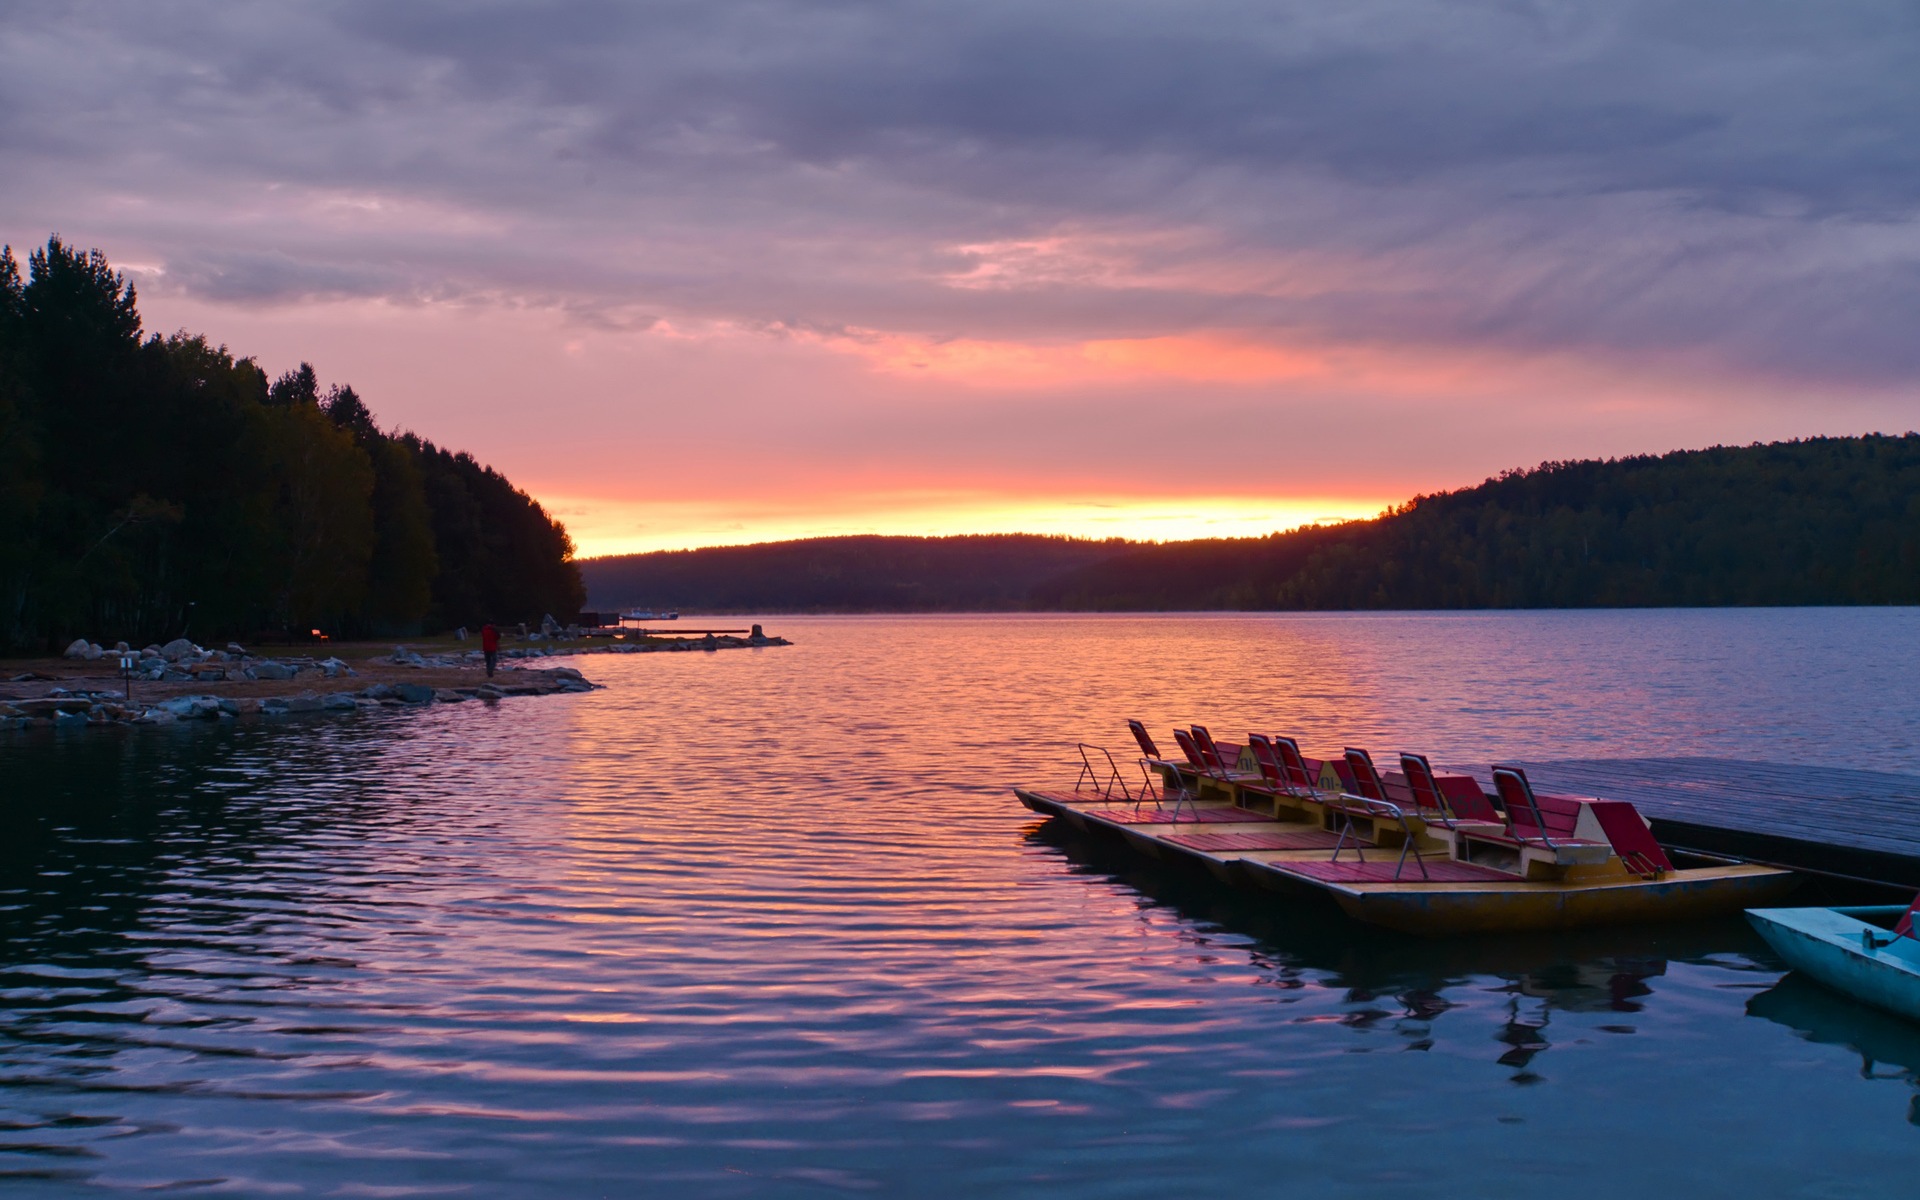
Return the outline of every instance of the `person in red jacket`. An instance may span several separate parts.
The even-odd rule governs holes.
[[[488,622],[481,627],[480,634],[481,647],[484,655],[486,671],[489,678],[494,676],[499,647],[499,632],[492,623]]]

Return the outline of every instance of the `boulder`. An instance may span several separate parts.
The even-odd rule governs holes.
[[[71,659],[84,659],[91,645],[85,638],[79,638],[70,643],[64,652],[64,657]]]
[[[254,678],[261,680],[281,681],[294,679],[299,671],[296,667],[272,660],[255,661],[249,669]]]
[[[187,657],[198,658],[201,652],[200,648],[186,638],[177,638],[159,648],[160,655],[170,661],[176,662]]]
[[[326,696],[322,702],[323,709],[330,711],[355,711],[359,706],[355,698],[349,693],[334,693]]]
[[[323,706],[322,698],[311,692],[285,698],[287,711],[297,713],[307,713],[321,711]]]
[[[139,656],[144,660],[159,659],[161,656],[159,647],[151,645],[145,647],[139,652]]]
[[[141,723],[150,724],[171,724],[177,720],[173,713],[159,708],[150,708],[137,720]]]
[[[242,646],[237,643],[229,642],[225,648],[228,654],[237,657],[246,657],[248,652]]]
[[[374,684],[362,690],[360,696],[370,700],[377,701],[394,698],[394,689],[392,685],[384,684]]]
[[[433,691],[433,698],[437,701],[444,703],[457,703],[466,701],[468,696],[459,691],[446,688],[440,688]]]
[[[123,640],[116,642],[113,652],[117,654],[128,653],[131,649],[130,644]]]
[[[178,720],[209,719],[217,717],[221,710],[220,702],[214,696],[194,695],[167,698],[152,707],[170,713]]]
[[[410,684],[394,685],[394,693],[399,699],[408,704],[429,704],[435,699],[435,689],[424,685]]]

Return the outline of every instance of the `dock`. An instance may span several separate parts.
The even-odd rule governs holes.
[[[1666,845],[1877,883],[1920,889],[1920,776],[1842,767],[1814,767],[1714,758],[1672,757],[1664,758],[1516,761],[1542,792],[1598,796],[1629,801],[1652,821],[1654,835]],[[1488,763],[1450,766],[1484,781],[1492,775]]]

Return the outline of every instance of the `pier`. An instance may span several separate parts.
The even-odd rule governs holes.
[[[1629,801],[1652,821],[1655,836],[1668,845],[1809,871],[1920,889],[1920,776],[1842,767],[1812,767],[1716,758],[1662,758],[1517,761],[1542,792],[1598,796]],[[1450,767],[1484,780],[1491,776],[1487,763]]]

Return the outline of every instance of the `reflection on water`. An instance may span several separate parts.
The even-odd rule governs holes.
[[[1920,1027],[1831,991],[1796,971],[1748,1001],[1747,1012],[1791,1029],[1811,1043],[1845,1047],[1858,1056],[1859,1075],[1864,1080],[1896,1079],[1913,1088],[1920,1088]],[[1920,1127],[1920,1095],[1909,1099],[1907,1120]]]
[[[1611,1195],[1632,1175],[1711,1194],[1881,1194],[1920,1165],[1920,1135],[1844,1044],[1882,1064],[1919,1062],[1773,1014],[1780,967],[1743,924],[1440,943],[1376,934],[1315,903],[1254,902],[1068,839],[1010,801],[1008,783],[1055,776],[1076,739],[1117,742],[1121,716],[1300,729],[1312,744],[1426,748],[1463,758],[1687,752],[1817,758],[1848,745],[1912,770],[1911,716],[1861,673],[1914,673],[1911,613],[1509,614],[1462,617],[782,619],[786,650],[590,660],[594,694],[268,726],[75,732],[1,742],[0,1175],[21,1196],[162,1187],[245,1195],[797,1195],[845,1194],[1166,1196],[1216,1186],[1338,1195]]]

